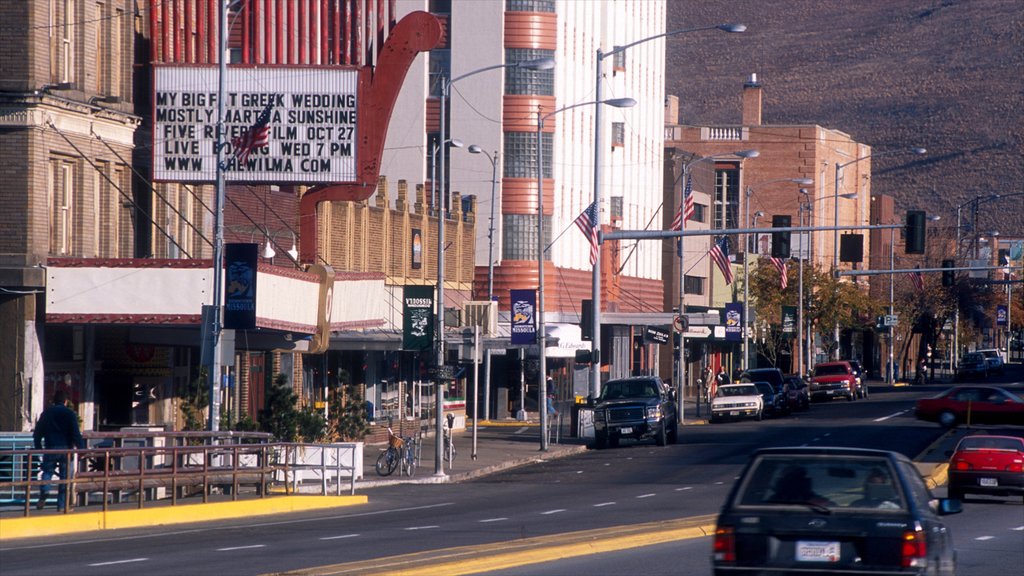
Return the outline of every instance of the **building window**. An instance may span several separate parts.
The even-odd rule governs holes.
[[[110,35],[111,49],[110,54],[109,91],[109,95],[114,96],[119,96],[130,93],[130,90],[125,89],[123,85],[122,62],[122,53],[126,52],[127,48],[123,42],[125,36],[124,29],[127,24],[124,11],[119,9],[115,11],[115,17],[111,21]]]
[[[694,211],[692,216],[691,216],[690,220],[702,223],[706,223],[707,213],[707,205],[700,204],[698,203],[694,203]]]
[[[511,12],[538,12],[555,13],[555,0],[506,0],[506,11]]]
[[[537,159],[536,132],[506,132],[504,136],[504,161],[503,176],[511,178],[537,178]],[[543,178],[552,178],[551,153],[553,138],[553,133],[542,133],[541,137],[544,149],[543,172]]]
[[[53,81],[63,83],[72,83],[75,79],[74,67],[76,63],[75,54],[75,0],[52,0],[50,7],[51,21],[50,25],[51,41],[51,77]]]
[[[612,147],[624,147],[625,129],[625,124],[622,122],[612,122]]]
[[[435,49],[430,51],[429,56],[429,94],[431,97],[440,98],[442,91],[442,83],[450,77],[450,49]]]
[[[739,198],[739,167],[735,165],[718,165],[715,172],[716,183],[714,196],[715,208],[714,212],[715,220],[712,224],[712,229],[738,228],[740,203]]]
[[[58,160],[51,161],[50,180],[50,211],[51,215],[50,228],[50,253],[59,256],[70,256],[73,251],[74,232],[73,228],[75,207],[74,200],[74,163],[69,160]]]
[[[105,18],[105,5],[101,2],[96,4],[96,12],[95,59],[96,91],[102,94],[108,94],[108,80],[105,68],[110,60],[110,54],[108,46],[108,28],[110,25],[109,19]]]
[[[704,278],[686,275],[684,275],[684,294],[703,295],[704,293]]]
[[[503,238],[502,255],[504,260],[537,260],[537,220],[535,215],[506,214],[502,216],[503,222]],[[545,244],[549,243],[551,236],[550,232],[551,222],[550,217],[545,216],[543,222]],[[545,260],[550,260],[551,256],[549,250],[545,255]]]
[[[554,95],[554,69],[544,70],[531,70],[508,65],[505,69],[505,93],[511,95],[541,95],[550,96]],[[554,52],[550,50],[526,49],[505,49],[505,58],[506,64],[512,64],[545,58],[554,58]]]

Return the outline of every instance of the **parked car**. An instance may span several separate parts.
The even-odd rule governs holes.
[[[921,420],[937,422],[946,427],[952,427],[961,423],[976,424],[1011,424],[1024,425],[1024,400],[1019,395],[1000,387],[975,385],[953,387],[933,397],[917,400],[915,407],[916,417]]]
[[[784,401],[781,407],[773,409],[766,403],[766,410],[771,411],[775,410],[782,413],[787,413],[793,408],[789,405],[788,398],[785,393],[785,380],[781,370],[774,368],[757,368],[745,370],[740,374],[739,382],[767,382],[775,389],[776,393],[782,397]]]
[[[839,397],[843,397],[852,402],[857,396],[856,378],[851,365],[846,361],[837,361],[817,364],[814,369],[810,384],[810,393],[812,401],[830,400]]]
[[[659,377],[636,377],[608,381],[604,384],[600,396],[596,399],[594,409],[595,447],[599,449],[609,446],[616,446],[621,438],[631,438],[639,440],[652,439],[660,446],[676,442],[678,435],[678,420],[674,393]]]
[[[763,398],[755,386],[750,383],[719,385],[716,394],[712,401],[710,420],[713,423],[732,418],[753,418],[759,420],[763,419]]]
[[[962,499],[966,493],[1018,497],[1024,499],[1024,438],[1016,437],[980,434],[963,438],[953,451],[948,470],[948,497]]]
[[[1003,374],[1004,370],[1004,365],[1002,356],[1000,351],[995,349],[983,349],[975,351],[982,354],[985,359],[987,367],[989,373]]]
[[[831,447],[764,448],[754,453],[720,510],[713,540],[712,561],[715,576],[758,574],[923,574],[954,575],[956,557],[952,537],[940,516],[962,511],[959,500],[949,499],[934,500],[912,461],[898,453],[878,450]]]
[[[810,406],[809,388],[806,381],[801,377],[797,375],[790,375],[785,377],[785,383],[790,407],[794,410],[807,410]]]
[[[857,397],[864,399],[868,397],[868,386],[863,373],[863,369],[860,363],[855,360],[848,360],[856,380]]]
[[[978,377],[987,378],[988,374],[988,364],[982,354],[977,352],[972,352],[964,355],[958,364],[956,376],[958,380],[964,380]]]
[[[777,389],[767,382],[752,382],[761,395],[763,403],[763,411],[766,416],[770,416],[777,417],[782,415],[788,413],[787,405],[788,401],[781,389]]]

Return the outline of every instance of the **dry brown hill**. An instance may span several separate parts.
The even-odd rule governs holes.
[[[668,30],[728,22],[746,23],[747,33],[700,32],[680,35],[667,41],[667,92],[680,95],[680,121],[685,124],[739,124],[742,84],[750,73],[757,73],[765,91],[764,116],[765,124],[817,124],[846,132],[877,151],[921,145],[930,151],[925,157],[889,156],[873,160],[873,191],[896,196],[898,210],[919,207],[941,215],[945,226],[955,225],[956,206],[978,195],[1020,193],[1024,187],[1024,0],[668,0]],[[1024,196],[986,204],[978,229],[996,229],[1006,235],[1024,235]]]

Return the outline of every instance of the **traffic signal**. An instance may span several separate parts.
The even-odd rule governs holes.
[[[955,283],[955,270],[944,270],[942,273],[942,285],[945,287],[952,287]],[[955,267],[955,261],[950,259],[942,260],[942,267],[950,269]]]
[[[863,261],[863,234],[843,234],[840,238],[840,261],[845,262],[854,262],[858,263]]]
[[[589,299],[583,299],[581,305],[581,315],[580,320],[581,336],[581,340],[586,341],[593,341],[593,300]]]
[[[771,256],[777,258],[789,258],[791,253],[790,246],[790,232],[772,232]],[[772,220],[772,228],[787,228],[791,227],[791,217],[788,215],[773,215]]]
[[[908,254],[925,254],[926,225],[926,216],[924,211],[920,210],[911,210],[907,212],[905,230],[906,241],[905,246],[905,252]]]

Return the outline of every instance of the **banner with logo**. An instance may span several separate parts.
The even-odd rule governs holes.
[[[788,337],[791,337],[797,333],[797,318],[798,312],[796,306],[784,306],[781,307],[781,332]]]
[[[512,289],[510,293],[511,300],[511,344],[516,345],[533,344],[537,342],[536,303],[536,290],[518,290]]]
[[[421,351],[432,347],[434,333],[434,288],[430,286],[403,286],[403,350],[414,351]]]
[[[256,286],[258,245],[254,243],[229,243],[224,246],[224,267],[225,265],[223,327],[226,329],[251,330],[256,328]]]
[[[1008,316],[1008,307],[1005,305],[997,305],[996,310],[996,326],[1007,326]]]
[[[742,341],[743,337],[743,307],[742,303],[730,303],[725,305],[725,322],[725,341]]]

